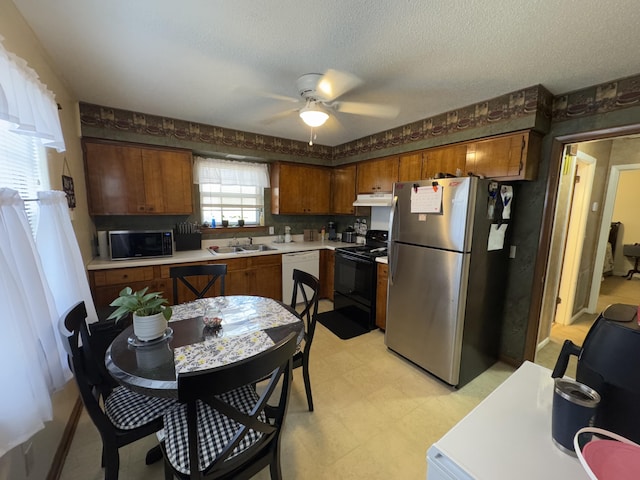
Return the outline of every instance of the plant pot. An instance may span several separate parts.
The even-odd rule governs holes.
[[[245,223],[244,220],[241,219],[240,221],[239,219],[237,225],[240,227],[244,226]]]
[[[150,341],[161,337],[165,332],[167,328],[167,321],[162,313],[148,316],[139,316],[133,313],[133,330],[136,337],[142,341]]]
[[[228,227],[229,225],[229,224],[228,220],[222,220],[222,227]]]

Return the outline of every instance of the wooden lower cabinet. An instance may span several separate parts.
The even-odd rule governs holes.
[[[120,291],[129,285],[135,292],[149,286],[149,291],[161,291],[166,294],[165,283],[160,277],[160,266],[147,266],[144,267],[120,268],[116,269],[89,271],[89,277],[90,285],[96,307],[107,307],[113,300],[117,298]]]
[[[227,259],[205,262],[196,262],[181,264],[172,264],[142,267],[133,267],[117,269],[95,270],[89,272],[90,285],[96,307],[106,307],[115,299],[123,288],[129,286],[136,291],[148,286],[150,291],[161,291],[170,304],[176,303],[173,297],[173,281],[169,275],[170,267],[184,265],[211,264],[227,263],[227,274],[225,278],[225,294],[230,295],[254,295],[268,297],[278,300],[282,298],[282,276],[281,254]],[[180,303],[195,299],[194,294],[185,287],[182,283],[178,283],[178,299]],[[196,288],[205,286],[209,278],[195,278],[191,281]],[[220,285],[217,281],[215,286],[209,291],[207,296],[215,296],[220,295]]]
[[[334,297],[334,275],[335,253],[333,250],[320,250],[320,289],[319,298],[333,301]]]
[[[382,330],[386,330],[386,318],[387,296],[388,268],[388,264],[377,263],[377,270],[376,305],[376,326]]]

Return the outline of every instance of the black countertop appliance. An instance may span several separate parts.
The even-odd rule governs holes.
[[[638,305],[613,304],[607,307],[598,317],[587,334],[582,347],[578,347],[569,340],[565,341],[552,374],[554,378],[562,377],[566,370],[570,356],[575,354],[578,358],[576,373],[576,380],[590,387],[600,394],[601,401],[596,410],[594,426],[616,433],[636,443],[640,443],[640,415],[637,414],[640,403],[640,329],[637,319]]]
[[[332,221],[331,221],[329,222],[328,223],[328,240],[337,240],[337,232],[336,223]]]

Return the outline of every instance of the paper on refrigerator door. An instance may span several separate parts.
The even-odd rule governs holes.
[[[504,248],[504,244],[505,236],[508,225],[504,224],[499,225],[497,224],[492,224],[490,229],[488,241],[488,251],[500,250]]]
[[[413,186],[411,192],[411,213],[434,213],[438,214],[442,213],[442,207],[443,187],[439,185],[435,185],[431,186]]]

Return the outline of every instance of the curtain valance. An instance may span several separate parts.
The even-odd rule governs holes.
[[[28,66],[26,61],[6,50],[2,44],[3,37],[0,35],[0,119],[9,123],[9,129],[16,133],[28,135],[40,138],[45,146],[54,148],[59,152],[65,151],[65,146],[55,96],[40,80],[36,72]]]
[[[195,161],[194,184],[208,183],[226,185],[253,186],[266,188],[270,186],[269,179],[269,173],[267,164],[234,161],[199,157],[195,157]]]

